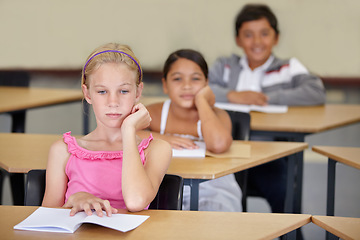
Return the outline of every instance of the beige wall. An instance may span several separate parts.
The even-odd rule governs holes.
[[[0,0],[0,69],[9,68],[80,68],[88,54],[98,45],[113,41],[129,44],[138,56],[146,70],[160,70],[165,59],[169,53],[180,48],[193,48],[202,52],[211,65],[218,56],[241,52],[236,46],[233,40],[233,21],[237,12],[247,1],[231,0],[83,0]],[[360,1],[356,0],[268,0],[267,3],[272,7],[280,23],[281,39],[274,51],[277,56],[284,58],[295,56],[313,72],[325,76],[360,76]]]

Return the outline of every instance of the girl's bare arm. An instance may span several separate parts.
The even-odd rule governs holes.
[[[208,150],[215,153],[219,153],[224,152],[228,150],[232,142],[231,127],[231,122],[230,118],[227,113],[223,110],[214,107],[213,105],[215,102],[215,97],[212,91],[208,85],[198,92],[195,98],[195,104],[197,108],[201,122],[201,126],[202,132],[206,146]]]
[[[66,144],[65,144],[62,139],[53,144],[50,149],[49,154],[46,172],[46,187],[44,196],[42,206],[49,207],[59,207],[63,206],[65,197],[65,191],[66,193],[68,179],[65,173],[65,168],[69,155]]]
[[[122,188],[125,203],[129,211],[138,211],[142,210],[149,205],[154,198],[170,163],[172,151],[169,144],[159,139],[152,141],[146,151],[146,159],[145,166],[142,164],[139,153],[136,138],[136,131],[145,127],[150,123],[150,116],[144,106],[140,105],[139,108],[124,121],[122,126],[123,146]]]

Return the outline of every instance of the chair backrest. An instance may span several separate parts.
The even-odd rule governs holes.
[[[179,176],[166,174],[159,188],[157,195],[148,208],[152,209],[175,210],[182,210],[183,186],[183,178]],[[27,175],[25,190],[25,206],[40,206],[45,192],[45,180],[46,170],[42,169],[38,169],[34,170],[30,170]]]
[[[40,206],[42,203],[43,198],[45,191],[45,180],[46,170],[44,169],[38,169],[34,170],[30,170],[27,175],[25,189],[25,196],[24,205],[27,206]]]
[[[231,119],[232,123],[232,135],[234,140],[249,140],[250,132],[250,122],[251,118],[249,113],[243,112],[241,112],[227,111]]]
[[[183,179],[182,177],[177,175],[165,174],[165,175],[162,182],[160,186],[157,194],[155,198],[151,203],[148,209],[176,210],[182,210],[183,190],[184,182],[183,184]]]

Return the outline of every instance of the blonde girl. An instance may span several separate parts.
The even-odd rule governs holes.
[[[82,90],[86,101],[92,106],[96,119],[96,129],[85,136],[76,138],[68,132],[63,135],[63,139],[57,141],[50,147],[46,176],[46,189],[42,205],[49,207],[64,207],[71,208],[70,216],[84,210],[90,216],[94,210],[98,216],[103,216],[103,209],[108,216],[119,211],[116,209],[127,209],[131,211],[138,211],[146,209],[157,193],[160,184],[171,160],[171,146],[163,140],[154,140],[152,136],[142,139],[136,135],[136,131],[148,127],[151,121],[150,115],[145,107],[138,102],[143,89],[141,65],[130,48],[125,45],[110,43],[100,47],[90,54],[85,63],[82,74]]]

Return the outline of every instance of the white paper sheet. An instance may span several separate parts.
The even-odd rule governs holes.
[[[195,141],[196,145],[197,145],[200,147],[196,149],[174,149],[172,150],[173,154],[173,157],[205,157],[206,149],[206,147],[205,142]]]
[[[241,112],[246,112],[255,111],[269,113],[286,113],[288,110],[288,106],[284,105],[268,105],[264,106],[252,105],[247,105],[230,103],[218,102],[214,104],[217,107],[225,110]]]
[[[99,225],[120,231],[125,232],[129,231],[134,229],[143,223],[150,216],[127,214],[114,214],[110,217],[106,217],[105,212],[103,217],[98,217],[95,213],[91,216],[87,216],[84,212],[80,212],[71,217],[70,214],[70,209],[63,209],[51,208],[39,207],[36,211],[20,223],[14,226],[14,229],[20,230],[43,231],[48,232],[52,232],[73,233],[80,227],[82,223],[91,223]]]

